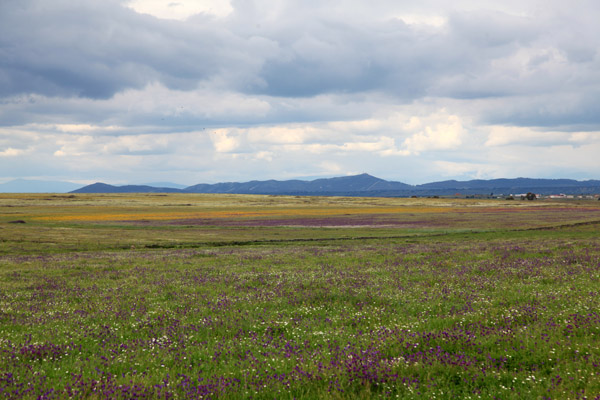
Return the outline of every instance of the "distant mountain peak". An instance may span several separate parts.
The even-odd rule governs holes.
[[[116,186],[100,182],[96,182],[96,183],[80,188],[71,192],[72,193],[174,193],[181,192],[181,189],[167,188],[157,188],[152,186],[142,185],[132,185]]]

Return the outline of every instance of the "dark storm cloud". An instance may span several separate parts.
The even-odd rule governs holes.
[[[329,21],[311,24],[307,29],[278,32],[273,39],[281,37],[286,39],[279,42],[280,56],[268,60],[259,73],[264,86],[257,88],[259,92],[271,95],[288,97],[309,96],[330,92],[348,93],[378,90],[385,91],[401,98],[414,98],[424,94],[438,66],[452,64],[440,61],[448,56],[437,36],[430,37],[409,27],[405,23],[396,20],[387,22],[382,26],[351,26],[340,21],[336,23]]]
[[[50,96],[72,96],[90,98],[109,98],[124,90],[159,82],[171,89],[192,90],[204,81],[233,91],[282,97],[307,97],[330,93],[382,92],[409,101],[425,96],[438,96],[467,99],[559,92],[567,79],[577,88],[585,89],[598,70],[598,31],[588,19],[575,28],[566,9],[565,22],[552,15],[518,16],[497,11],[449,12],[446,25],[407,24],[397,17],[384,15],[394,9],[393,5],[365,10],[363,15],[342,10],[336,2],[285,2],[269,8],[257,1],[235,2],[233,14],[221,20],[199,14],[185,22],[163,20],[127,9],[121,1],[7,0],[0,4],[0,95],[4,97],[32,93]]]
[[[583,123],[593,126],[600,124],[596,99],[600,93],[600,29],[597,24],[598,4],[582,0],[568,6],[556,1],[527,3],[532,7],[521,7],[521,2],[505,1],[507,12],[490,6],[497,2],[461,0],[454,4],[430,0],[408,5],[392,1],[289,1],[234,0],[232,13],[223,19],[198,14],[185,21],[172,21],[138,13],[126,7],[126,1],[66,0],[5,0],[0,3],[0,119],[3,126],[45,119],[71,119],[88,122],[182,126],[202,124],[280,122],[344,117],[331,107],[319,109],[321,104],[300,101],[333,94],[340,101],[352,102],[358,96],[383,95],[401,104],[423,99],[500,100],[491,107],[480,107],[479,122],[547,126]],[[90,104],[89,99],[109,99],[129,89],[144,89],[156,83],[178,91],[205,91],[216,95],[224,92],[268,100],[271,112],[237,115],[233,113],[203,113],[201,109],[171,117],[151,110],[120,111],[117,106]],[[439,16],[441,23],[411,21],[402,12]],[[39,99],[37,95],[69,99],[65,107]]]
[[[573,92],[588,93],[596,91],[591,83],[599,81],[598,42],[600,31],[592,18],[582,17],[582,12],[597,16],[597,7],[558,7],[552,2],[538,5],[539,9],[528,13],[508,13],[496,10],[468,11],[444,10],[448,21],[442,26],[404,23],[400,18],[385,15],[376,5],[357,19],[342,13],[328,3],[314,4],[308,17],[302,13],[304,7],[290,0],[286,6],[265,20],[249,7],[237,9],[232,20],[239,23],[244,15],[261,27],[256,29],[239,29],[244,24],[230,25],[229,29],[239,35],[261,34],[276,44],[275,50],[261,61],[262,68],[257,72],[258,80],[245,92],[287,97],[312,96],[328,93],[382,92],[409,101],[427,96],[461,99],[476,99],[541,96],[567,101]],[[432,5],[426,12],[436,10]]]
[[[218,21],[200,15],[183,24],[136,13],[116,1],[101,2],[88,0],[76,1],[9,0],[0,5],[0,94],[4,96],[26,93],[35,93],[52,96],[76,96],[92,98],[109,98],[119,91],[130,88],[141,88],[156,80],[170,88],[193,89],[202,81],[215,80],[226,87],[244,92],[287,97],[311,96],[333,92],[383,91],[410,100],[427,94],[435,95],[440,82],[456,82],[443,88],[444,95],[462,97],[473,73],[485,74],[491,58],[504,56],[536,34],[524,19],[503,15],[454,15],[446,29],[409,25],[396,18],[383,18],[375,12],[356,21],[322,4],[310,8],[293,2],[268,17],[261,14],[262,10],[238,3],[232,17]],[[497,93],[485,80],[469,91],[471,97]]]
[[[533,126],[549,128],[564,131],[600,131],[600,106],[597,101],[600,96],[600,90],[588,89],[587,93],[582,87],[580,92],[554,93],[549,95],[527,96],[505,99],[502,107],[491,107],[483,113],[484,121],[489,124],[494,124],[522,126]]]
[[[7,96],[25,93],[34,93],[52,96],[76,96],[94,98],[109,98],[125,88],[140,88],[153,81],[160,81],[172,88],[195,87],[198,81],[208,78],[218,70],[218,63],[228,60],[227,56],[221,54],[222,38],[201,24],[181,26],[170,21],[163,21],[150,16],[137,14],[115,1],[43,1],[31,0],[19,1],[9,0],[0,3],[0,95]]]

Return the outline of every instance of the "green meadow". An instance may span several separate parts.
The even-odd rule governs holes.
[[[48,194],[0,194],[0,399],[52,399],[75,398],[106,399],[388,399],[600,399],[600,202],[590,200],[554,201],[511,201],[464,199],[428,199],[156,194],[88,195]]]

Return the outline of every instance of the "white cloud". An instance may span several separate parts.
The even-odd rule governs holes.
[[[225,90],[217,90],[211,87],[200,87],[194,90],[178,90],[168,89],[163,84],[153,83],[141,89],[131,89],[118,94],[111,100],[105,103],[116,110],[120,108],[124,114],[147,117],[153,114],[162,118],[179,119],[194,118],[206,120],[229,118],[227,119],[264,117],[270,111],[270,106],[268,102],[259,98]]]
[[[600,143],[600,132],[596,131],[597,132],[575,132],[570,134],[569,141],[575,144],[589,144]]]
[[[599,165],[597,154],[600,154],[600,142],[575,146],[567,144],[550,146],[546,147],[542,146],[532,149],[529,145],[518,144],[509,147],[510,151],[506,151],[505,147],[494,147],[485,152],[488,159],[493,162],[487,162],[488,167],[494,167],[493,177],[533,177],[556,178],[598,179],[597,173]]]
[[[259,151],[259,152],[255,154],[255,159],[258,160],[263,160],[269,162],[273,161],[274,153],[269,151]]]
[[[215,148],[216,152],[221,153],[228,153],[233,151],[239,148],[240,144],[240,139],[233,136],[230,130],[224,129],[219,129],[211,132],[210,136]]]
[[[256,144],[299,144],[303,143],[312,136],[314,136],[317,130],[315,127],[308,125],[304,126],[292,125],[287,126],[271,126],[251,128],[246,130],[246,134],[249,142]]]
[[[447,150],[452,150],[457,148],[461,145],[466,132],[459,117],[455,115],[448,115],[446,121],[437,122],[433,125],[426,125],[424,129],[404,140],[401,148],[409,154],[419,154],[426,151]]]
[[[107,126],[87,124],[76,124],[60,123],[56,124],[50,123],[33,123],[25,125],[28,130],[37,132],[56,133],[62,133],[78,135],[82,134],[85,135],[111,135],[125,132],[128,128],[121,126]]]
[[[162,154],[169,153],[169,143],[171,138],[167,135],[129,135],[127,136],[120,136],[113,139],[109,142],[102,145],[101,152],[105,154],[138,154],[142,155],[155,154]]]
[[[10,148],[10,147],[6,149],[1,151],[0,152],[0,157],[13,157],[18,156],[24,153],[24,150],[20,149]]]
[[[534,144],[544,142],[552,141],[553,138],[551,133],[540,131],[536,131],[526,127],[502,126],[494,126],[490,128],[488,139],[485,144],[487,146],[504,146],[512,144],[525,143]],[[566,134],[557,134],[563,138],[567,136]]]
[[[326,174],[333,175],[339,174],[344,172],[344,168],[340,165],[334,162],[328,161],[323,161],[318,164],[318,166],[321,170],[321,174],[328,175]]]
[[[399,14],[393,16],[407,24],[414,25],[429,25],[438,28],[442,27],[447,24],[447,19],[444,15],[426,14]]]
[[[485,145],[489,147],[523,145],[539,147],[558,146],[571,144],[575,145],[596,143],[600,142],[600,132],[595,131],[591,132],[566,132],[543,130],[526,127],[502,126],[493,126],[489,128],[489,135]]]
[[[389,149],[395,147],[395,142],[393,138],[383,136],[385,137],[373,138],[372,141],[367,142],[363,141],[351,142],[344,143],[340,148],[345,151],[358,152],[372,152],[385,153]]]
[[[55,136],[56,140],[56,144],[60,147],[53,154],[59,157],[78,157],[85,156],[89,154],[98,154],[100,149],[100,145],[96,139],[92,136],[87,135],[83,136],[75,136],[66,135],[62,136]]]
[[[87,124],[57,124],[48,126],[47,128],[53,128],[60,132],[69,133],[79,133],[102,132],[107,132],[109,133],[117,131],[122,131],[124,127],[110,126],[98,126]]]
[[[434,164],[440,176],[446,177],[467,176],[477,179],[483,179],[490,176],[490,165],[465,162],[437,161],[435,161]]]
[[[143,13],[152,15],[158,18],[180,20],[184,20],[195,14],[204,13],[221,17],[226,16],[232,12],[233,8],[228,0],[131,0],[127,6],[139,13]]]
[[[373,118],[368,119],[360,120],[338,121],[330,122],[329,127],[334,130],[340,132],[351,132],[356,134],[361,132],[370,133],[375,132],[383,127],[383,121],[381,119]]]

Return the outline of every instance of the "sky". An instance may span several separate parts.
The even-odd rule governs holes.
[[[45,0],[0,0],[0,183],[14,179],[57,180],[86,184],[99,181],[114,184],[165,182],[186,184],[275,179],[310,179],[367,173],[384,179],[414,184],[436,181],[525,177],[587,179],[600,179],[600,23],[600,2],[593,0],[450,0]]]

